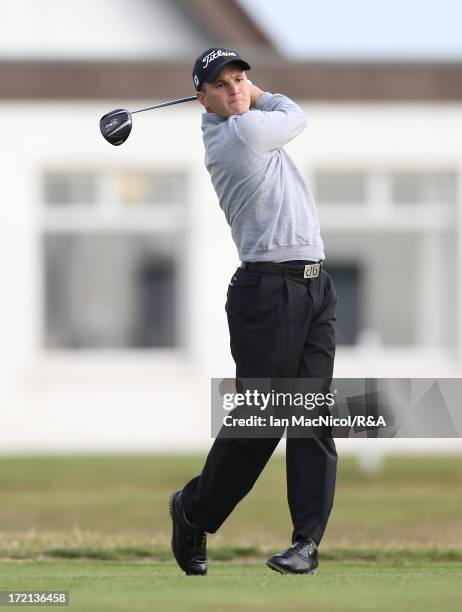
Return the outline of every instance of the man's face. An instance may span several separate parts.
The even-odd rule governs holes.
[[[250,106],[250,93],[249,84],[245,72],[238,65],[228,64],[222,69],[217,78],[213,83],[204,83],[202,91],[197,93],[198,100],[206,108],[207,112],[212,112],[218,115],[225,117],[238,114],[242,114],[248,111]]]

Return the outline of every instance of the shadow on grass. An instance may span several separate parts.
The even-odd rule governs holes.
[[[63,547],[31,551],[23,550],[0,555],[4,559],[19,560],[36,559],[45,557],[55,559],[84,559],[106,561],[168,561],[173,558],[170,549],[149,547],[124,547],[102,548],[78,547]],[[397,564],[421,562],[462,562],[462,550],[432,548],[422,549],[340,548],[320,551],[320,559],[325,561],[383,563]],[[281,551],[263,550],[257,547],[220,547],[210,549],[208,553],[209,559],[217,561],[265,559],[270,555]]]

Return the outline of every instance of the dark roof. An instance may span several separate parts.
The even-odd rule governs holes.
[[[236,0],[175,0],[176,4],[182,9],[208,42],[207,46],[236,47],[242,52],[251,47],[259,47],[269,52],[278,53],[270,38],[250,16]]]
[[[254,66],[250,75],[257,85],[269,91],[285,93],[298,100],[334,102],[369,101],[391,102],[400,101],[462,102],[462,62],[402,62],[293,62],[279,58],[263,58],[256,53],[256,62],[251,54],[244,57]],[[0,99],[56,99],[61,100],[134,99],[158,99],[167,100],[195,93],[191,78],[192,60],[171,62],[161,61],[87,61],[0,61]]]

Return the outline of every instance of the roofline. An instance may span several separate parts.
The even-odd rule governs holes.
[[[248,58],[254,68],[251,73],[253,81],[265,90],[284,93],[296,99],[331,102],[375,101],[380,102],[462,102],[462,62],[343,62],[321,61],[312,62],[268,61],[253,61],[251,54]],[[137,61],[0,61],[0,100],[16,99],[27,100],[93,100],[113,98],[118,99],[167,99],[181,97],[195,93],[191,78],[191,61]]]
[[[279,53],[273,42],[267,34],[242,6],[237,0],[174,0],[203,33],[208,42],[207,46],[236,47],[241,51],[243,46],[260,46],[265,47],[267,51],[277,54]]]

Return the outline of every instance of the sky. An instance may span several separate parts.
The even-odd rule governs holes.
[[[359,58],[440,59],[462,59],[462,0],[239,0],[242,5],[259,20],[275,43],[289,55],[302,58],[316,57]]]

